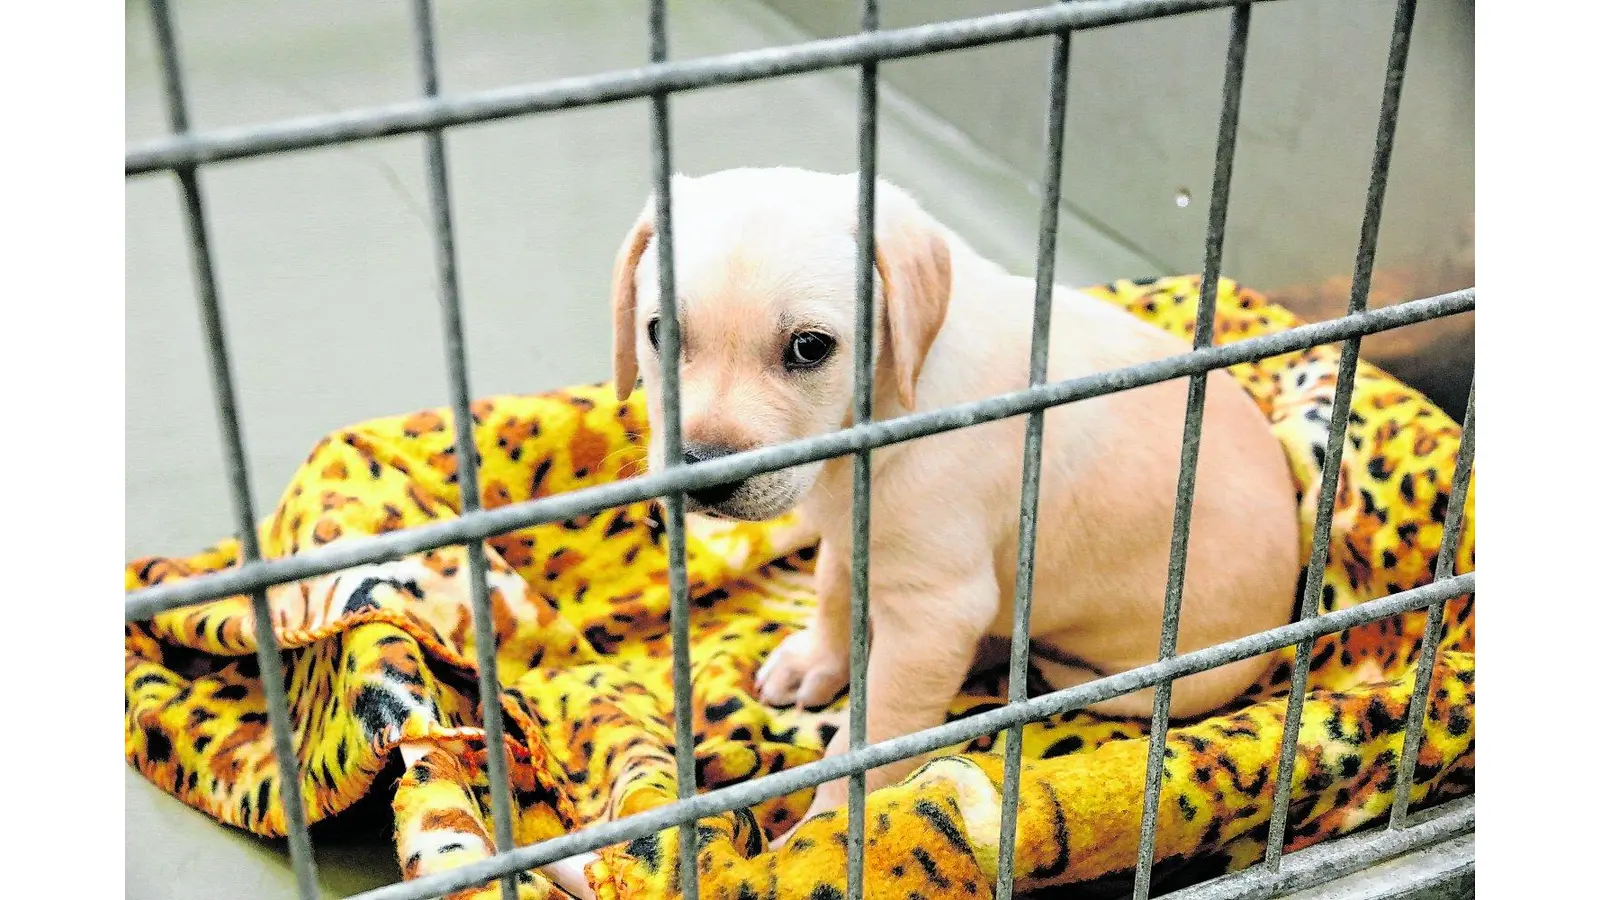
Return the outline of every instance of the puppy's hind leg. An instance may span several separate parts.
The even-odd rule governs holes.
[[[1175,719],[1188,718],[1212,711],[1243,692],[1256,678],[1265,664],[1263,657],[1257,657],[1198,673],[1175,681],[1170,715]],[[1104,672],[1046,650],[1042,651],[1036,646],[1031,660],[1053,692],[1092,682],[1116,673]],[[1083,707],[1089,712],[1103,716],[1119,718],[1149,719],[1153,716],[1156,688],[1148,688],[1114,697]]]
[[[1070,655],[1061,653],[1048,644],[1035,640],[1031,648],[1030,661],[1052,692],[1075,687],[1107,677],[1113,673],[1101,670]],[[1132,693],[1115,697],[1083,707],[1086,711],[1100,715],[1124,718],[1151,718],[1155,693],[1152,687]]]

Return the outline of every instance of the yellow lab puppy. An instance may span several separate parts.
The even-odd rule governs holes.
[[[849,425],[854,364],[856,176],[775,168],[733,170],[674,181],[675,260],[682,329],[682,415],[685,459],[690,463],[821,434]],[[880,741],[940,724],[987,638],[1010,636],[1025,418],[1018,417],[876,450],[873,456],[867,737]],[[1183,379],[1058,407],[1046,413],[1032,633],[1035,663],[1056,689],[1131,669],[1157,659],[1186,396]],[[877,191],[875,416],[888,418],[1022,389],[1027,383],[1034,283],[987,261],[892,185],[880,182]],[[1283,624],[1289,618],[1298,572],[1296,499],[1283,451],[1253,401],[1229,375],[1214,371],[1208,386],[1179,648],[1193,650]],[[758,521],[798,508],[820,533],[816,621],[781,644],[757,675],[756,689],[767,704],[822,706],[846,687],[848,673],[851,463],[847,456],[691,493],[689,510]],[[1185,343],[1098,300],[1057,287],[1052,317],[1049,380],[1064,379],[1182,353]],[[619,252],[614,276],[615,378],[620,397],[661,379],[657,348],[659,305],[652,206],[647,205]],[[1260,675],[1268,660],[1260,656],[1178,681],[1171,708],[1176,718],[1203,714],[1236,697]],[[1150,716],[1153,690],[1091,706],[1108,715]],[[902,779],[920,760],[906,760],[868,773],[869,791]],[[821,786],[812,813],[843,804],[845,781]],[[648,449],[651,466],[662,466],[659,430]],[[849,736],[841,730],[827,751],[844,751]],[[648,397],[651,419],[660,421],[659,393]]]

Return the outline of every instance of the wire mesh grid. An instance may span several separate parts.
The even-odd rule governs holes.
[[[1445,601],[1475,591],[1475,575],[1452,573],[1473,457],[1475,418],[1470,399],[1432,583],[1337,612],[1317,615],[1358,355],[1363,336],[1473,310],[1473,288],[1369,311],[1367,302],[1417,0],[1398,0],[1348,312],[1342,317],[1218,347],[1212,341],[1252,6],[1269,0],[1070,0],[1035,9],[880,31],[877,0],[863,0],[860,34],[676,63],[668,61],[666,0],[650,0],[649,66],[450,97],[439,95],[432,2],[411,0],[422,100],[246,128],[198,132],[190,130],[174,22],[166,0],[150,0],[172,136],[127,149],[125,175],[171,172],[179,184],[240,546],[240,564],[228,570],[132,592],[125,603],[127,621],[239,594],[250,596],[296,885],[301,898],[319,897],[279,654],[267,602],[268,587],[455,544],[466,546],[497,855],[456,869],[365,892],[361,900],[422,900],[499,879],[503,898],[516,897],[516,873],[679,825],[683,896],[698,898],[695,820],[848,776],[847,887],[851,900],[863,896],[865,771],[1006,729],[997,898],[1012,896],[1022,725],[1124,694],[1155,688],[1150,747],[1165,746],[1174,679],[1291,645],[1296,655],[1264,861],[1252,868],[1182,891],[1184,898],[1270,896],[1461,834],[1474,821],[1471,800],[1413,816],[1408,806],[1424,719],[1425,691],[1413,692],[1388,828],[1284,855],[1290,782],[1314,639],[1404,612],[1428,608],[1417,682],[1433,669]],[[650,102],[660,288],[664,469],[638,477],[490,510],[481,509],[470,428],[455,434],[464,512],[454,519],[268,560],[261,559],[199,171],[203,164],[407,133],[422,134],[454,422],[472,421],[443,129],[454,125],[643,98]],[[688,465],[682,464],[678,372],[680,340],[672,262],[670,95],[675,92],[847,66],[859,67],[856,425],[837,432]],[[1053,39],[1028,389],[884,421],[872,419],[871,372],[878,61],[1040,37]],[[483,541],[494,535],[652,498],[664,500],[668,546],[678,802],[527,846],[514,847],[495,650]],[[1193,352],[1055,383],[1045,380],[1072,32],[1223,7],[1232,9]],[[688,598],[684,554],[683,493],[788,467],[854,453],[849,749],[840,755],[703,794],[696,791],[689,686]],[[871,452],[876,448],[1017,415],[1027,415],[1008,705],[876,745],[867,742],[864,716]],[[1158,660],[1150,665],[1030,699],[1025,689],[1044,412],[1047,408],[1177,378],[1190,379]],[[1212,370],[1342,341],[1330,431],[1298,621],[1191,653],[1175,653],[1207,377]],[[1149,752],[1133,896],[1149,898],[1163,776],[1162,753]]]

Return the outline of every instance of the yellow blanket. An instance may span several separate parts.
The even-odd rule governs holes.
[[[652,504],[640,504],[492,538],[488,556],[519,845],[669,803],[674,799],[665,542]],[[272,589],[270,597],[289,672],[288,691],[310,819],[324,820],[373,791],[392,792],[398,860],[407,879],[454,867],[493,853],[464,551],[454,547]],[[236,597],[126,627],[126,758],[155,784],[226,823],[269,837],[285,832],[247,599]],[[688,544],[697,778],[707,790],[818,759],[839,715],[765,708],[750,695],[754,669],[809,610],[812,551],[791,521],[760,525],[694,522]],[[1322,609],[1339,609],[1430,581],[1460,434],[1457,425],[1414,391],[1366,364],[1358,371]],[[1291,849],[1349,832],[1383,815],[1390,805],[1424,614],[1417,611],[1317,641],[1293,784]],[[1119,876],[1135,864],[1147,725],[1072,713],[1026,727],[1017,857],[1019,888]],[[455,516],[460,508],[447,411],[426,411],[364,423],[333,433],[315,446],[259,534],[268,557]],[[1238,703],[1206,720],[1172,729],[1156,859],[1232,869],[1259,859],[1265,839],[1293,649]],[[868,798],[868,896],[984,897],[993,891],[1001,763],[995,738],[980,739]],[[603,385],[478,401],[473,408],[485,504],[492,508],[636,474],[643,467],[645,416],[638,396],[620,405]],[[703,897],[822,898],[843,896],[844,816],[819,817],[777,853],[765,846],[809,805],[810,790],[700,823]],[[1300,495],[1306,554],[1335,379],[1337,347],[1324,347],[1233,368],[1283,442]],[[1473,598],[1449,603],[1412,801],[1422,806],[1473,789]],[[677,834],[674,830],[604,851],[588,872],[602,898],[655,897],[677,892]],[[1192,335],[1198,278],[1114,283],[1090,292],[1178,335]],[[1260,296],[1223,282],[1216,336],[1223,343],[1299,324]],[[190,557],[137,559],[125,568],[128,590],[236,565],[238,545],[230,539]],[[951,715],[994,708],[1006,695],[1004,672],[976,674]],[[397,780],[380,779],[401,741],[432,747]],[[1457,571],[1473,570],[1473,518],[1470,492]],[[519,878],[524,899],[562,895],[539,874]],[[459,896],[498,896],[493,884]]]

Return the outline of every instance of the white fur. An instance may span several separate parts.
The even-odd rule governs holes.
[[[749,169],[674,180],[675,270],[683,322],[682,413],[685,440],[752,449],[834,430],[848,423],[853,373],[856,177],[786,169]],[[986,638],[1010,636],[1025,416],[875,450],[873,455],[871,577],[872,645],[868,670],[869,738],[878,741],[940,724]],[[1052,409],[1045,417],[1032,639],[1084,664],[1038,663],[1055,687],[1064,687],[1146,664],[1157,658],[1187,388],[1180,379]],[[1226,372],[1210,374],[1178,650],[1189,651],[1282,624],[1289,616],[1299,564],[1295,496],[1283,452],[1253,401]],[[915,279],[878,277],[876,419],[943,407],[1027,387],[1034,284],[984,259],[895,187],[879,182],[877,236],[886,272],[907,256],[949,254],[948,303],[906,409],[891,366],[906,362],[890,331]],[[762,520],[797,506],[822,536],[816,579],[819,606],[813,626],[790,637],[759,671],[755,686],[766,703],[820,705],[835,697],[847,682],[851,462],[844,458],[754,478],[716,512]],[[1049,380],[1060,380],[1181,353],[1187,344],[1097,299],[1056,287],[1050,334]],[[1182,679],[1175,687],[1172,711],[1178,718],[1202,714],[1234,698],[1261,674],[1268,660],[1262,656]],[[659,366],[644,331],[658,307],[655,239],[636,265],[637,309],[632,347],[646,384],[652,421],[659,421]],[[834,359],[820,370],[796,375],[779,364],[782,345],[796,326],[824,329],[838,339]],[[1149,716],[1152,690],[1091,706],[1111,715]],[[920,761],[908,760],[869,772],[869,790],[900,780]],[[843,803],[843,781],[820,787],[812,813]],[[650,462],[661,465],[659,430],[653,432]],[[827,752],[841,753],[849,737],[841,730]]]

